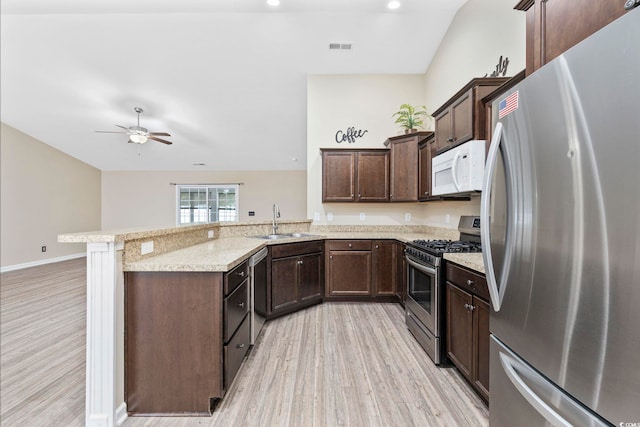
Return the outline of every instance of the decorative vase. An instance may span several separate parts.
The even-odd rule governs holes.
[[[409,129],[405,129],[404,133],[407,134],[414,133],[418,131],[417,129],[413,128]]]

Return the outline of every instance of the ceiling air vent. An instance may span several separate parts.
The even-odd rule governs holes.
[[[330,43],[329,45],[329,49],[332,50],[351,50],[352,46],[352,44],[350,43]]]

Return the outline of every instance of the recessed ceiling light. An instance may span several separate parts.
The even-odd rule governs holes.
[[[401,5],[400,1],[394,0],[393,0],[388,3],[387,7],[392,10],[398,9]]]
[[[267,4],[270,6],[275,7],[280,5],[280,0],[267,0]]]
[[[198,163],[193,163],[194,166],[203,166],[207,165],[205,163],[201,163],[197,162]]]

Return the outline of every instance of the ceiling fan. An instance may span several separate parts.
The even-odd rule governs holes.
[[[164,139],[158,138],[158,136],[172,136],[168,133],[164,132],[150,132],[145,128],[140,126],[140,115],[143,111],[143,109],[139,107],[135,107],[134,110],[138,115],[137,126],[131,126],[127,127],[119,125],[114,125],[120,128],[124,129],[124,131],[94,131],[98,133],[120,133],[129,135],[129,143],[143,144],[150,140],[154,140],[169,145],[173,143]]]

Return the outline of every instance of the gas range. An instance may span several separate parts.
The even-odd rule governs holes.
[[[413,240],[410,245],[423,250],[433,255],[440,255],[446,253],[457,253],[478,252],[482,251],[480,242],[465,240],[459,240],[455,241],[449,240]]]
[[[415,240],[407,244],[405,252],[405,258],[407,266],[407,296],[405,302],[406,323],[408,328],[436,365],[442,363],[446,358],[446,352],[444,346],[444,275],[441,271],[443,254],[454,252],[481,252],[480,235],[480,219],[476,216],[462,216],[459,223],[460,240],[456,241],[446,240]]]

